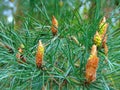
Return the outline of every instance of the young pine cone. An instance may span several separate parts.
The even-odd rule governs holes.
[[[92,47],[91,54],[86,65],[86,71],[85,76],[88,83],[90,83],[96,80],[96,73],[99,61],[99,58],[97,56],[97,50],[96,45],[93,45]]]
[[[58,29],[58,23],[57,19],[53,16],[52,17],[52,24],[51,28],[53,36],[57,35]]]
[[[36,64],[39,69],[41,66],[42,66],[44,53],[44,47],[41,41],[39,40],[38,46],[36,54]]]

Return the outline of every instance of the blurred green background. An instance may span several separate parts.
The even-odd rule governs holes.
[[[41,11],[45,9],[46,6],[47,12],[47,13],[49,16],[54,14],[55,15],[60,15],[62,16],[63,11],[65,12],[70,10],[74,10],[78,9],[78,11],[83,19],[87,19],[91,18],[93,14],[91,13],[95,12],[95,8],[102,10],[102,12],[98,12],[101,14],[99,15],[103,15],[107,17],[111,17],[111,20],[113,23],[114,26],[117,23],[119,23],[119,21],[117,17],[119,17],[120,9],[115,7],[119,7],[120,0],[102,0],[98,1],[100,6],[96,7],[97,5],[97,4],[95,0],[25,0],[27,1],[21,0],[0,0],[0,11],[1,19],[5,18],[7,21],[11,23],[14,19],[15,21],[15,16],[19,21],[20,16],[24,16],[24,17],[29,14],[30,15],[31,15],[35,18],[39,20],[43,17],[42,16],[41,14],[43,14],[45,15],[45,11],[44,13]],[[44,6],[42,3],[44,2],[45,3],[45,7]]]

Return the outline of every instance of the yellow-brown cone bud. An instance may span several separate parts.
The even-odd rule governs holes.
[[[102,46],[104,49],[106,56],[108,52],[108,48],[106,42],[107,42],[107,38],[106,31],[107,33],[108,23],[106,22],[106,18],[104,16],[99,26],[99,31],[100,37],[101,37],[103,41],[102,42]]]
[[[108,23],[106,23],[106,18],[104,16],[99,26],[99,33],[102,37],[103,39],[103,35],[105,35],[108,27]]]
[[[53,16],[52,17],[52,24],[51,28],[52,32],[53,35],[57,35],[58,29],[57,31],[58,27],[58,23],[57,19]]]
[[[98,46],[100,46],[102,41],[102,39],[98,32],[96,30],[96,34],[94,36],[94,43]]]
[[[36,54],[36,64],[39,69],[41,66],[42,66],[44,53],[44,47],[41,41],[39,40],[38,46]]]
[[[97,56],[97,49],[96,45],[93,45],[92,47],[91,54],[86,65],[86,71],[85,76],[88,83],[90,83],[96,80],[96,71],[98,66],[99,60],[99,58]]]

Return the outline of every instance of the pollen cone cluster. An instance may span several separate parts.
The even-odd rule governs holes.
[[[36,64],[39,69],[41,66],[42,66],[44,53],[44,47],[41,41],[39,40],[38,46],[36,54]]]
[[[106,34],[108,26],[108,23],[106,23],[106,18],[104,16],[100,23],[99,27],[99,31],[96,31],[96,34],[94,36],[94,42],[98,47],[101,46],[104,48],[105,54],[109,53],[108,52],[108,48],[106,43],[107,39],[107,35]]]
[[[106,23],[106,17],[103,17],[103,18],[100,23],[99,28],[99,34],[101,35],[105,35],[108,27],[108,23]]]
[[[57,35],[58,29],[58,23],[57,19],[53,16],[52,17],[52,26],[51,27],[52,33],[54,36]]]
[[[96,80],[96,72],[98,67],[99,59],[97,56],[97,49],[96,45],[93,45],[91,50],[91,54],[89,58],[88,59],[86,66],[86,71],[85,76],[88,83],[90,83]]]

